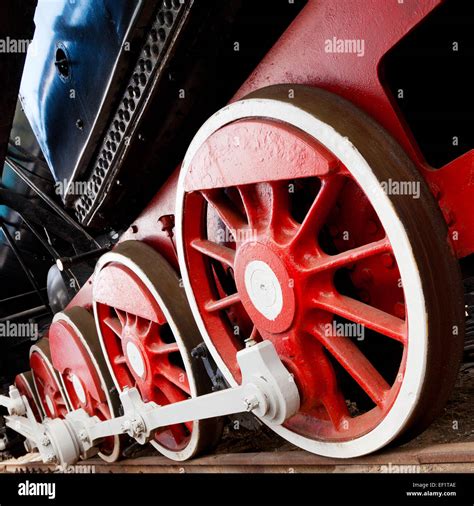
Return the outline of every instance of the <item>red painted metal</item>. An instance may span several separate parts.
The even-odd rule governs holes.
[[[137,387],[145,401],[153,401],[160,405],[164,405],[187,399],[191,393],[184,366],[180,362],[180,351],[164,315],[157,302],[141,280],[125,266],[112,263],[101,270],[95,284],[95,299],[97,303],[97,320],[100,327],[108,357],[115,377],[121,388],[130,387]],[[166,427],[156,435],[156,441],[170,450],[178,451],[186,446],[193,428],[193,422]],[[137,369],[128,351],[130,346],[139,353],[143,366],[143,375]]]
[[[237,100],[254,91],[273,84],[303,84],[326,89],[346,98],[373,117],[398,141],[415,163],[437,198],[450,229],[450,240],[459,258],[474,252],[474,217],[471,206],[474,196],[474,151],[470,151],[439,170],[432,170],[423,158],[411,133],[398,110],[394,99],[384,85],[380,70],[383,57],[409,32],[443,1],[441,0],[405,1],[360,0],[344,1],[336,0],[310,1],[236,94],[233,100]],[[335,39],[340,40],[360,40],[364,42],[364,53],[361,58],[355,53],[326,52],[327,42]],[[460,188],[463,192],[463,198],[459,198]]]
[[[388,238],[374,210],[346,168],[323,147],[298,129],[268,120],[241,120],[217,130],[203,145],[191,162],[184,187],[189,191],[185,198],[184,244],[191,284],[208,333],[220,355],[237,380],[241,376],[235,355],[247,338],[272,340],[282,360],[295,377],[302,398],[301,411],[285,425],[294,431],[315,438],[346,440],[360,436],[375,427],[390,409],[403,379],[408,331],[404,311],[403,291],[398,286],[399,274]],[[394,380],[389,384],[349,337],[337,331],[335,316],[360,325],[360,334],[370,331],[377,333],[379,340],[396,341],[400,358]],[[274,318],[264,315],[252,299],[246,280],[247,270],[254,261],[264,262],[277,278],[283,302],[280,312]],[[332,356],[373,402],[373,408],[357,416],[351,416],[345,401],[349,396],[343,391],[335,369],[325,350]],[[302,202],[291,198],[291,188],[303,177],[305,187],[315,186],[314,200],[299,221],[292,210]],[[336,285],[336,273],[345,271],[354,283],[369,293],[374,286],[376,297],[368,297],[367,303],[340,291]],[[235,288],[226,291],[216,268],[216,262],[235,280]],[[236,325],[230,325],[228,312],[234,305],[244,309],[244,318]],[[259,280],[259,288],[270,301],[277,297],[274,285]],[[210,216],[217,214],[227,230],[216,239]],[[338,252],[326,252],[328,242],[323,235],[328,228]],[[377,276],[371,286],[364,286],[371,276]],[[249,328],[249,319],[253,325],[244,335],[241,328]],[[345,240],[341,230],[350,232]]]
[[[272,84],[291,83],[324,88],[346,98],[377,120],[400,144],[412,159],[437,199],[450,230],[450,240],[458,258],[474,252],[474,218],[472,214],[474,151],[469,152],[438,170],[432,170],[423,158],[389,91],[385,87],[379,71],[384,57],[398,42],[440,4],[441,0],[406,1],[356,0],[348,2],[338,0],[310,1],[233,98],[237,100],[256,90]],[[394,329],[406,318],[402,291],[395,282],[399,277],[397,266],[389,250],[377,257],[362,259],[351,272],[351,279],[357,291],[357,297],[376,309],[369,312],[362,305],[345,307],[345,299],[329,296],[324,307],[315,305],[314,312],[319,315],[337,307],[364,322],[369,316]],[[331,214],[326,218],[331,235],[341,255],[360,244],[362,255],[374,245],[387,246],[379,242],[384,233],[373,210],[360,196],[350,181],[342,191],[346,193],[337,215]],[[342,420],[347,413],[340,397],[332,388],[331,367],[315,341],[306,336],[317,331],[312,328],[302,337],[288,344],[288,355],[294,353],[300,370],[298,380],[304,393],[306,410],[316,398],[321,402],[326,395],[331,395],[332,421]],[[232,300],[220,301],[226,294],[218,276],[214,274],[215,285],[211,292],[208,278],[200,279],[198,273],[205,263],[201,250],[209,248],[197,224],[187,232],[194,247],[188,251],[191,264],[198,266],[191,270],[192,283],[201,282],[199,290],[208,310],[209,335],[217,335],[223,330],[218,314],[226,306],[229,321],[252,334],[252,324],[243,308],[251,312],[248,301],[243,300],[239,310]],[[161,218],[174,214],[174,202],[179,166],[173,175],[120,240],[133,239],[144,241],[159,251],[177,268],[174,245],[169,228]],[[239,174],[246,174],[250,183],[259,180],[252,171],[266,160],[253,159],[254,165],[246,164],[242,150],[236,156],[231,143],[225,144],[221,139],[217,149],[228,165],[212,177],[216,179],[203,185],[212,188],[218,180],[227,180],[230,186],[239,184]],[[353,424],[352,435],[375,423],[389,404],[386,386],[373,374],[358,380],[374,402],[383,408],[374,408],[360,428]],[[263,242],[257,249],[284,277],[289,261],[287,252],[277,244]],[[364,40],[364,56],[326,51],[326,42],[335,38],[341,40]],[[235,369],[235,352],[243,343],[226,329],[218,350]],[[295,308],[287,308],[279,326],[262,328],[261,333],[268,336],[284,327],[290,328],[301,316],[298,308],[299,294],[294,294]],[[237,285],[242,287],[242,275],[234,261],[235,252],[214,247],[213,253],[226,268],[235,267]],[[272,210],[265,207],[265,199],[254,195],[251,187],[245,212],[272,216]],[[332,177],[330,155],[322,149],[316,149],[323,179]],[[268,181],[282,180],[285,168],[277,155],[266,173]],[[293,148],[314,157],[315,144],[301,137],[292,137]],[[69,305],[90,306],[91,293],[89,282]],[[314,432],[307,417],[291,421],[300,433]],[[199,210],[203,205],[201,193],[187,196],[189,207]],[[277,132],[286,142],[290,142],[291,132],[282,127],[273,126],[272,132]],[[145,317],[132,321],[127,317],[120,321],[122,329],[129,325],[140,325]],[[302,162],[299,167],[293,167],[293,177],[302,177],[308,169]],[[349,231],[358,243],[352,245],[344,241],[340,230]],[[200,186],[199,176],[195,174],[186,181],[188,189]],[[314,378],[314,374],[326,379],[318,391],[311,386]],[[219,209],[218,195],[210,191],[204,196]],[[291,276],[304,271],[299,259],[291,268]],[[328,416],[324,408],[313,406],[316,418]],[[325,436],[334,437],[332,425],[325,423],[320,432],[329,431]],[[251,253],[243,251],[238,256],[243,266]],[[273,182],[266,191],[270,193],[278,189]],[[331,283],[327,279],[323,284],[330,294]],[[332,351],[342,356],[345,351],[342,347]],[[202,152],[198,155],[209,159],[209,153]],[[381,318],[379,310],[391,316]],[[352,212],[356,208],[361,211],[356,215]],[[459,198],[460,188],[464,198]]]
[[[317,86],[334,92],[346,98],[371,115],[402,145],[413,160],[435,195],[450,227],[450,236],[456,255],[462,257],[474,252],[474,217],[470,208],[474,195],[474,152],[470,151],[439,170],[431,170],[424,160],[392,97],[384,86],[379,74],[380,64],[385,54],[440,4],[443,0],[406,1],[402,3],[377,0],[356,0],[349,2],[334,0],[310,1],[232,99],[237,100],[258,89],[272,84],[291,83]],[[144,241],[162,254],[177,269],[177,262],[173,240],[160,221],[163,216],[174,215],[176,187],[180,166],[173,174],[120,240],[134,239]],[[326,41],[334,39],[357,39],[364,40],[364,57],[359,57],[355,54],[325,52]],[[67,307],[81,306],[89,308],[92,300],[91,281],[88,281]],[[465,195],[459,199],[460,187]]]
[[[14,384],[17,388],[21,395],[26,397],[28,401],[31,408],[36,421],[41,422],[42,418],[35,396],[34,389],[34,384],[32,383],[32,379],[31,372],[18,374],[15,378]],[[29,374],[31,379],[31,383],[28,381],[27,374]]]
[[[54,371],[52,363],[49,354],[49,344],[47,338],[41,339],[41,345],[43,349],[43,354],[37,351],[33,351],[30,356],[30,365],[35,381],[38,396],[45,413],[48,418],[64,418],[68,411],[67,401],[64,396],[61,388],[59,384],[59,380]]]
[[[52,363],[62,378],[72,409],[83,409],[91,416],[96,416],[101,420],[106,420],[110,418],[110,411],[105,393],[102,388],[101,381],[96,368],[89,354],[85,349],[75,330],[66,321],[60,320],[52,323],[48,334],[50,343]],[[107,439],[101,446],[101,451],[105,453],[112,453],[114,446],[114,437]],[[85,399],[80,399],[73,384],[73,375],[77,378],[84,391]]]

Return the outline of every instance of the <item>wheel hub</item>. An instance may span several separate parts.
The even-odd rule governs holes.
[[[283,297],[281,287],[277,277],[269,265],[264,262],[259,260],[249,262],[245,269],[245,286],[250,299],[257,310],[268,319],[274,321],[281,312],[283,305]]]
[[[87,400],[85,391],[83,386],[80,380],[75,374],[71,374],[70,376],[70,380],[71,382],[77,397],[82,404],[85,404]]]
[[[142,353],[137,345],[131,340],[126,343],[125,351],[127,360],[127,362],[135,375],[139,378],[144,379],[146,371],[144,358]]]
[[[295,313],[295,298],[292,279],[284,260],[276,250],[265,244],[257,242],[249,242],[238,248],[236,260],[236,283],[243,305],[259,329],[274,333],[283,332],[291,326]]]

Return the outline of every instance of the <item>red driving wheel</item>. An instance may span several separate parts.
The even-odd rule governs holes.
[[[64,418],[66,414],[70,411],[69,406],[57,373],[54,369],[51,358],[49,339],[43,338],[30,348],[30,362],[35,388],[44,416],[51,418]]]
[[[461,352],[463,323],[459,269],[447,242],[446,226],[426,186],[400,147],[373,121],[349,103],[327,92],[298,86],[276,86],[220,110],[199,131],[186,154],[179,183],[177,200],[178,248],[183,281],[194,314],[208,347],[230,383],[241,381],[235,353],[249,340],[271,339],[284,363],[293,374],[301,394],[300,412],[275,430],[297,445],[323,455],[348,457],[371,452],[398,437],[412,435],[427,425],[443,405],[455,380]],[[414,194],[390,193],[393,181],[404,184]],[[434,260],[427,257],[426,252],[436,252]]]
[[[201,362],[191,357],[191,350],[201,341],[176,273],[160,255],[147,245],[136,241],[126,241],[99,260],[95,273],[93,295],[95,316],[99,335],[111,374],[119,391],[129,387],[136,387],[145,401],[152,401],[160,405],[178,402],[209,391],[210,383]],[[176,460],[182,460],[194,455],[215,441],[219,434],[219,423],[213,420],[182,423],[158,431],[152,444],[165,455]]]
[[[49,337],[52,361],[55,368],[59,373],[64,390],[72,409],[83,409],[91,416],[96,416],[101,420],[106,420],[117,415],[120,404],[119,399],[102,354],[93,316],[87,309],[80,307],[74,307],[56,314],[49,330]],[[108,462],[115,462],[120,456],[120,436],[106,438],[100,446],[99,457]]]

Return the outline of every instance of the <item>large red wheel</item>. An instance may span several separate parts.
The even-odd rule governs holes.
[[[145,401],[152,401],[160,405],[166,405],[209,392],[211,385],[202,363],[191,356],[192,349],[200,343],[201,338],[195,324],[177,275],[163,257],[146,244],[136,241],[126,241],[101,257],[96,268],[93,285],[94,312],[100,341],[112,376],[119,391],[127,387],[137,387]],[[220,424],[216,419],[183,423],[165,428],[157,433],[152,443],[161,453],[175,460],[184,460],[202,451],[215,441],[220,434]]]
[[[32,371],[35,388],[42,411],[44,416],[51,418],[64,418],[70,409],[58,375],[52,363],[49,342],[48,338],[43,338],[30,348],[30,366]]]
[[[300,86],[275,86],[225,107],[206,122],[191,144],[182,166],[177,195],[177,243],[183,280],[193,313],[209,348],[228,381],[234,385],[241,379],[235,353],[249,340],[271,339],[285,365],[293,373],[301,394],[301,411],[275,430],[290,441],[317,454],[346,458],[372,452],[394,440],[409,437],[423,429],[440,411],[454,383],[462,350],[463,322],[461,282],[457,262],[448,243],[446,226],[430,192],[401,148],[378,125],[351,104],[330,93]]]
[[[37,421],[40,422],[42,421],[42,415],[40,406],[36,395],[33,377],[31,370],[26,372],[18,374],[15,378],[14,384],[22,396],[26,397],[32,410],[34,416]]]
[[[106,420],[118,415],[120,402],[103,356],[96,330],[94,318],[89,311],[81,307],[75,307],[56,314],[49,330],[49,338],[52,362],[60,377],[67,398],[72,409],[83,409],[91,416],[96,416],[101,420]],[[105,438],[100,447],[99,457],[108,462],[113,462],[118,460],[120,456],[120,436]]]

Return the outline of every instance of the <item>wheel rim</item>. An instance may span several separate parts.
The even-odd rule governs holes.
[[[38,403],[34,389],[34,383],[33,376],[31,371],[27,371],[19,374],[15,377],[14,383],[21,395],[26,397],[32,410],[33,414],[38,422],[42,421],[41,409]]]
[[[196,345],[197,331],[186,327],[193,322],[176,274],[161,256],[149,247],[141,243],[130,241],[120,245],[112,252],[106,254],[99,260],[94,278],[94,312],[100,341],[112,376],[118,390],[122,391],[126,387],[137,387],[145,401],[152,401],[160,405],[177,402],[206,391],[207,379],[201,378],[203,371],[192,360],[190,354],[192,348]],[[202,422],[195,421],[164,428],[158,431],[152,444],[165,455],[176,460],[183,460],[201,450],[204,442],[201,428]],[[181,312],[178,319],[170,313],[171,302]],[[162,297],[171,297],[166,302]]]
[[[235,354],[244,341],[233,336],[232,325],[240,320],[247,327],[243,337],[271,339],[285,364],[295,376],[303,400],[302,411],[276,431],[291,441],[308,450],[325,455],[347,457],[370,452],[389,442],[403,431],[416,406],[422,390],[427,350],[427,327],[424,296],[417,264],[411,253],[410,241],[390,201],[364,159],[348,139],[292,101],[267,98],[263,96],[231,104],[212,117],[196,135],[184,160],[177,195],[178,250],[183,280],[194,314],[208,347],[228,380],[235,385],[240,379]],[[356,342],[338,334],[331,313],[386,336],[399,357],[395,370],[383,376],[362,353]],[[341,192],[346,193],[344,201],[357,201],[366,215],[365,225],[355,235],[357,243],[342,246],[337,219],[332,210]],[[317,196],[300,222],[288,210],[288,182],[303,178],[305,187],[311,177],[319,179]],[[360,414],[352,413],[354,406],[347,405],[335,369],[335,363],[346,370],[376,406]],[[334,270],[356,263],[356,268],[349,275],[352,285],[359,285],[355,298],[338,292],[333,276]],[[224,290],[225,280],[215,269],[232,268],[235,293]],[[350,211],[338,210],[353,237],[358,225],[351,215]],[[378,304],[370,305],[370,276],[376,275],[372,291]],[[219,218],[220,230],[206,212],[207,205]],[[376,294],[379,288],[397,296],[394,300]],[[333,250],[332,254],[320,246],[323,236]],[[417,336],[408,344],[407,324],[409,320],[411,334]],[[392,284],[401,276],[404,290]],[[304,251],[300,244],[313,247]],[[328,336],[322,329],[333,330]]]
[[[108,372],[107,367],[101,356],[101,351],[93,317],[85,308],[75,307],[63,312],[57,313],[49,330],[49,334],[52,362],[59,373],[66,397],[73,409],[83,409],[91,416],[96,416],[101,420],[109,419],[118,413],[119,397],[111,395],[110,391],[114,388],[113,382]],[[100,446],[99,457],[108,462],[115,462],[120,456],[120,438],[116,436],[105,439]]]
[[[52,363],[48,339],[43,338],[30,348],[30,364],[33,376],[35,388],[44,416],[51,418],[64,418],[70,409],[65,395],[56,372]]]

